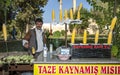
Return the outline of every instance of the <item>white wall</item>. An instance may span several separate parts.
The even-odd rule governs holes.
[[[65,25],[55,24],[57,25],[52,24],[52,32],[58,31],[65,30]],[[44,23],[42,28],[45,29],[51,30],[50,29],[50,23]],[[67,24],[68,34],[70,34],[69,28],[69,24],[68,26]]]

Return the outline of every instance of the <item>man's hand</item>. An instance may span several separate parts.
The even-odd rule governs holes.
[[[29,48],[29,44],[27,43],[25,43],[24,46],[25,48]]]

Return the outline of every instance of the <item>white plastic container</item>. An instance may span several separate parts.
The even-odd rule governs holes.
[[[53,46],[54,45],[50,44],[50,52],[52,55],[53,51]]]
[[[47,48],[45,44],[43,55],[43,57],[47,57]]]

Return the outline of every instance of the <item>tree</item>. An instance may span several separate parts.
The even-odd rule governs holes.
[[[82,31],[88,27],[88,19],[92,16],[90,12],[90,10],[89,12],[86,8],[82,8],[80,12],[80,20],[82,20],[82,24],[77,24],[77,34],[80,34],[84,32]],[[70,24],[69,28],[70,30],[71,32],[76,24]],[[77,11],[74,15],[74,19],[78,18],[77,17]],[[70,13],[69,14],[70,16]]]
[[[25,30],[26,25],[29,24],[33,24],[33,20],[34,22],[35,18],[39,17],[42,18],[42,15],[44,12],[42,8],[47,4],[48,0],[0,0],[0,24],[2,27],[2,24],[6,22],[8,26],[9,25],[12,25],[14,21],[11,20],[15,20],[16,22],[14,24],[16,23],[16,28],[17,26],[19,30],[20,28],[21,33],[23,34],[23,33]],[[22,39],[22,35],[21,36]]]
[[[10,7],[10,0],[0,0],[0,31],[2,27],[2,24],[8,21],[9,21],[10,17],[9,15],[10,11],[9,12],[10,8],[9,5]]]
[[[113,45],[117,45],[119,49],[118,48],[119,52],[120,55],[120,45],[119,47],[120,41],[119,43],[120,37],[120,19],[119,21],[120,17],[119,18],[120,14],[120,7],[119,3],[120,5],[120,0],[86,0],[90,3],[88,4],[92,4],[90,5],[93,6],[94,9],[99,11],[103,12],[104,17],[102,19],[101,17],[101,22],[103,22],[105,24],[109,24],[110,26],[111,21],[114,16],[117,16],[118,19],[115,27],[113,31]],[[107,6],[104,5],[105,3],[106,5]],[[98,4],[101,3],[103,4]]]
[[[42,8],[47,4],[48,0],[12,0],[12,4],[11,7],[12,5],[12,10],[17,13],[15,18],[16,24],[17,22],[16,26],[19,27],[19,28],[21,32],[21,34],[23,34],[24,30],[25,31],[27,23],[28,25],[33,24],[34,24],[33,20],[34,22],[35,18],[39,17],[42,18],[42,15],[44,12]],[[21,36],[22,39],[22,35]]]

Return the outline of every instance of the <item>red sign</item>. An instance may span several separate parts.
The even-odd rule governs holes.
[[[109,45],[73,45],[72,48],[77,49],[110,49],[112,47]]]

